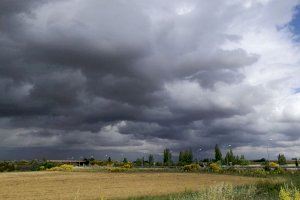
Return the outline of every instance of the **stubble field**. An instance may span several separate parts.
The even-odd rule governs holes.
[[[136,196],[153,195],[159,195],[182,192],[187,190],[196,191],[208,186],[223,182],[231,183],[235,185],[249,184],[254,183],[259,179],[248,177],[244,177],[225,175],[204,174],[194,173],[103,173],[81,172],[18,172],[14,173],[0,173],[0,199],[14,200],[17,199],[27,200],[36,199],[73,199],[82,200],[99,199],[103,198],[108,199],[124,198]]]

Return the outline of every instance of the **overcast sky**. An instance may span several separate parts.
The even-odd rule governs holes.
[[[195,152],[200,148],[204,149],[201,156],[209,156],[213,147],[217,142],[225,152],[228,144],[232,145],[235,153],[245,154],[247,158],[256,158],[267,157],[267,146],[270,145],[270,154],[273,158],[279,153],[283,153],[290,157],[300,157],[300,51],[299,47],[300,22],[298,0],[185,0],[144,0],[59,0],[0,0],[0,159],[13,159],[42,157],[55,158],[79,157],[94,154],[100,158],[107,154],[112,155],[116,158],[123,156],[134,156],[151,153],[159,154],[168,146],[174,153],[191,147]]]

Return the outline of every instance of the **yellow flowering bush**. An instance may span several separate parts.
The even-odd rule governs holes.
[[[217,163],[211,163],[209,166],[210,169],[214,172],[220,172],[222,170],[221,166]]]
[[[74,167],[73,165],[68,164],[65,164],[58,166],[48,169],[48,171],[73,171]]]
[[[133,167],[133,164],[129,162],[127,164],[126,162],[123,166],[123,168],[127,168],[128,169]]]
[[[300,200],[300,193],[299,189],[298,189],[295,187],[291,187],[283,186],[285,187],[281,187],[279,194],[279,200]]]
[[[276,168],[280,166],[278,164],[274,162],[270,162],[269,165],[269,167],[274,168]]]

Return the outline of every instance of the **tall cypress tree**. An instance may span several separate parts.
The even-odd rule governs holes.
[[[215,160],[217,161],[221,161],[222,159],[222,154],[220,149],[218,145],[219,144],[216,144],[215,149]]]
[[[163,153],[164,157],[163,160],[165,165],[170,165],[171,163],[171,161],[172,157],[171,159],[172,155],[170,149],[166,148],[164,151],[164,155]]]
[[[148,160],[150,166],[153,166],[154,162],[154,158],[152,154],[150,154]]]

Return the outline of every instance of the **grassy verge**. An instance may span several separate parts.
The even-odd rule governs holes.
[[[288,175],[276,176],[272,177],[270,175],[267,180],[259,182],[256,185],[234,186],[230,184],[222,183],[200,190],[196,192],[192,192],[192,191],[174,194],[158,196],[150,196],[136,197],[128,198],[128,200],[205,200],[241,200],[245,199],[250,200],[272,200],[276,199],[285,200],[300,200],[300,195],[299,191],[300,185],[300,175]]]

